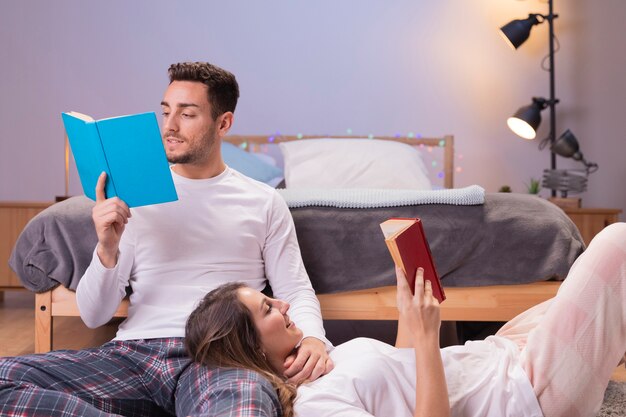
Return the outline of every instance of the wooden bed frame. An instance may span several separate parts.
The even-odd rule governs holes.
[[[452,321],[508,321],[528,308],[556,295],[560,282],[549,281],[529,284],[473,287],[445,287],[447,299],[441,306],[441,320]],[[323,319],[336,320],[397,320],[395,286],[389,286],[364,290],[319,295]],[[36,294],[35,333],[35,353],[51,351],[53,339],[53,318],[60,316],[79,316],[74,292],[58,285],[54,290]],[[453,136],[448,135],[438,138],[383,137],[378,139],[443,148],[444,174],[444,188],[453,188],[453,159],[454,151]],[[239,146],[244,145],[248,151],[257,151],[264,145],[297,140],[316,138],[321,136],[229,136],[225,140]],[[128,300],[124,299],[113,317],[126,317],[128,308]],[[353,139],[353,136],[334,136],[339,138]]]
[[[555,281],[547,281],[529,284],[473,287],[445,287],[446,299],[441,306],[441,320],[452,321],[507,321],[529,308],[556,295],[560,283]],[[390,286],[333,294],[324,294],[318,295],[324,320],[397,320],[397,315],[395,287]],[[35,329],[35,353],[51,351],[53,344],[53,318],[61,316],[79,316],[74,292],[59,285],[54,290],[36,294]],[[113,317],[127,317],[128,300],[124,298]]]

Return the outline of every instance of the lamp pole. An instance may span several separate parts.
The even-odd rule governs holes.
[[[549,139],[550,145],[554,144],[556,140],[556,109],[555,109],[557,101],[555,95],[555,74],[554,57],[555,53],[554,48],[554,19],[559,16],[553,14],[553,0],[548,0],[549,8],[549,13],[547,17],[549,28],[549,57],[550,95],[549,105],[550,109],[550,126]],[[556,170],[556,154],[550,149],[550,166],[552,170]],[[556,197],[556,190],[552,189],[552,197]]]

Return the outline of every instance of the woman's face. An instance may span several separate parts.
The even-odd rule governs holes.
[[[245,287],[238,289],[238,296],[240,300],[249,310],[261,340],[261,347],[267,358],[276,369],[283,369],[283,365],[284,361],[302,339],[302,331],[290,320],[288,315],[286,314],[289,308],[289,304],[283,301],[270,298],[258,291],[250,288]]]

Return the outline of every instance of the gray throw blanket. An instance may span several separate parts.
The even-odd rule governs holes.
[[[564,212],[554,205],[536,196],[498,193],[485,195],[485,204],[469,206],[434,204],[355,209],[328,207],[311,207],[291,208],[304,263],[316,292],[321,294],[370,288],[395,284],[393,265],[378,224],[392,217],[421,217],[437,269],[445,286],[474,286],[525,283],[565,277],[571,265],[584,248],[580,233]],[[27,289],[42,293],[60,284],[73,290],[90,262],[97,240],[91,217],[92,201],[81,195],[50,206],[30,221],[17,241],[9,263]]]
[[[91,261],[93,252],[97,242],[97,238],[91,216],[91,210],[95,203],[84,196],[77,196],[55,204],[40,213],[29,222],[17,240],[9,261],[10,266],[20,278],[24,286],[31,291],[44,292],[59,285],[75,290],[81,277]]]
[[[378,224],[392,217],[421,217],[436,267],[444,286],[455,287],[516,284],[529,283],[551,279],[564,279],[574,261],[583,252],[584,244],[577,228],[568,216],[557,206],[537,196],[507,193],[486,194],[484,204],[468,206],[433,204],[363,209],[342,209],[330,207],[304,207],[291,209],[305,266],[316,291],[323,294],[395,285],[394,266]]]

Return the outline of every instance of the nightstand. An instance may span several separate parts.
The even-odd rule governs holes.
[[[18,237],[30,219],[54,203],[50,202],[12,202],[0,201],[0,295],[4,289],[23,288],[19,279],[16,275],[10,268],[8,264],[8,260]]]
[[[619,209],[599,208],[564,208],[565,213],[569,216],[576,225],[580,232],[586,245],[588,245],[594,236],[598,233],[605,227],[611,224],[619,221],[618,216],[623,211]]]

